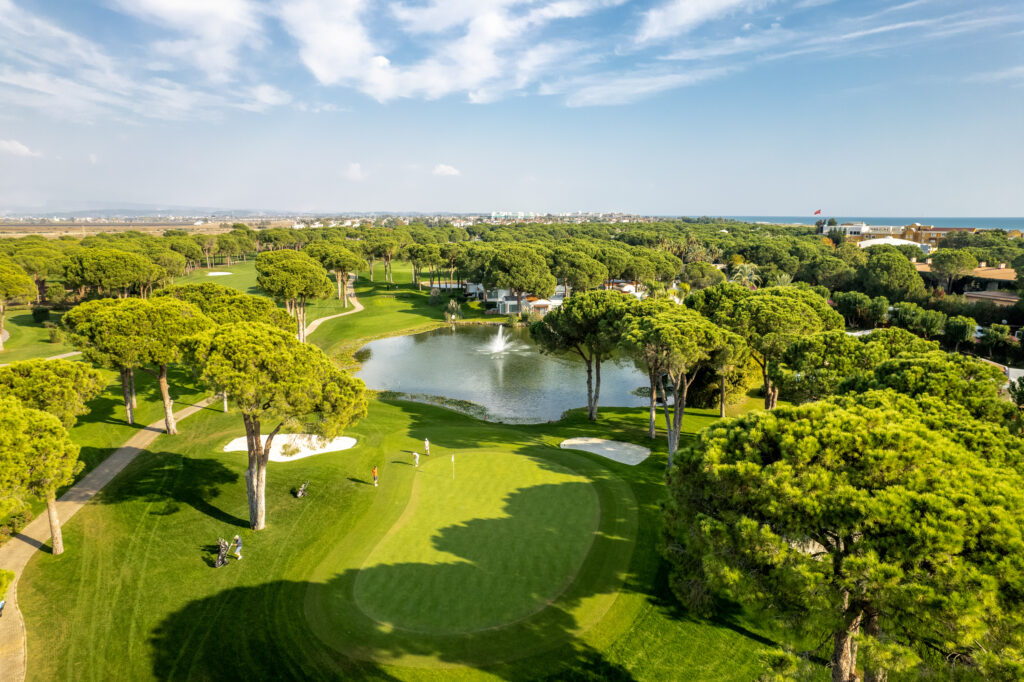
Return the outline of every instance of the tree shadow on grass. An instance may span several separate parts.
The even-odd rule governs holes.
[[[571,481],[516,490],[505,498],[504,517],[476,519],[441,529],[431,540],[436,550],[459,556],[460,562],[387,564],[342,571],[325,582],[281,581],[238,587],[192,602],[163,620],[151,633],[153,675],[160,680],[215,678],[229,667],[232,675],[244,679],[348,679],[393,680],[388,665],[422,665],[425,674],[443,678],[445,664],[481,669],[500,679],[596,680],[633,681],[631,672],[579,639],[574,608],[600,594],[612,598],[622,578],[616,570],[607,570],[601,562],[622,552],[628,541],[606,533],[603,523],[592,536],[585,570],[556,597],[562,585],[546,585],[540,594],[536,577],[522,574],[529,567],[544,566],[543,556],[552,557],[551,547],[563,544],[566,530],[559,525],[559,516],[543,509],[558,500],[570,505],[590,484]],[[461,633],[458,618],[430,633],[389,626],[367,617],[356,601],[358,593],[383,594],[401,589],[422,602],[410,605],[398,594],[383,606],[415,625],[444,620],[444,608],[459,609],[472,631]],[[505,627],[480,629],[478,609],[488,610],[509,589],[534,600],[539,611],[519,613]],[[532,546],[540,564],[521,559]],[[499,551],[496,547],[509,542],[522,543]]]
[[[216,459],[192,458],[170,452],[157,452],[146,454],[147,465],[134,475],[122,481],[116,480],[99,494],[96,499],[105,504],[115,504],[136,500],[165,503],[151,513],[158,515],[170,515],[176,512],[179,504],[186,504],[197,511],[221,522],[238,527],[249,528],[248,520],[231,515],[211,504],[208,500],[216,496],[221,486],[235,483],[240,476]]]

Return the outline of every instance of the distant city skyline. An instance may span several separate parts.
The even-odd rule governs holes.
[[[808,216],[821,207],[829,215],[1024,216],[1024,9],[1010,2],[777,0],[436,0],[375,3],[361,0],[0,0],[0,211],[67,210],[89,205],[176,205],[310,212],[616,211],[648,215]]]

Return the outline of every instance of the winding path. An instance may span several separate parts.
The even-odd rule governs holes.
[[[364,310],[363,306],[350,288],[348,295],[353,307],[348,311],[316,319],[307,326],[305,330],[305,336],[307,337],[315,331],[323,322],[358,312]]]
[[[8,591],[0,622],[0,682],[24,682],[27,670],[27,642],[23,616],[17,604],[17,583],[22,572],[36,550],[42,548],[50,537],[47,514],[42,514],[0,548],[0,568],[15,572],[15,580]],[[140,430],[71,488],[57,502],[58,513],[63,525],[159,436],[164,431],[164,420],[160,419]],[[324,321],[362,311],[363,307],[354,294],[349,294],[354,307],[349,311],[317,319],[307,326],[306,335],[312,334]],[[219,396],[212,396],[174,413],[178,422],[219,400]],[[46,358],[51,359],[70,357],[80,353],[72,352]]]

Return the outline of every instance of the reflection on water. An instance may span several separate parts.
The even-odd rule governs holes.
[[[575,357],[542,355],[530,340],[527,329],[486,326],[458,326],[415,335],[372,341],[355,355],[363,366],[358,374],[371,389],[435,395],[473,402],[484,407],[491,419],[541,422],[558,419],[566,409],[586,406],[586,371],[582,361]],[[602,364],[600,404],[606,406],[643,406],[646,400],[631,393],[647,384],[647,377],[626,360],[620,363],[608,361]]]

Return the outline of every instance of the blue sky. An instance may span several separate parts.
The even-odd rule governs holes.
[[[805,215],[817,208],[836,215],[1024,216],[1024,6],[1019,2],[836,0],[337,0],[0,0],[0,211],[128,203],[308,211],[618,210],[656,214]]]

